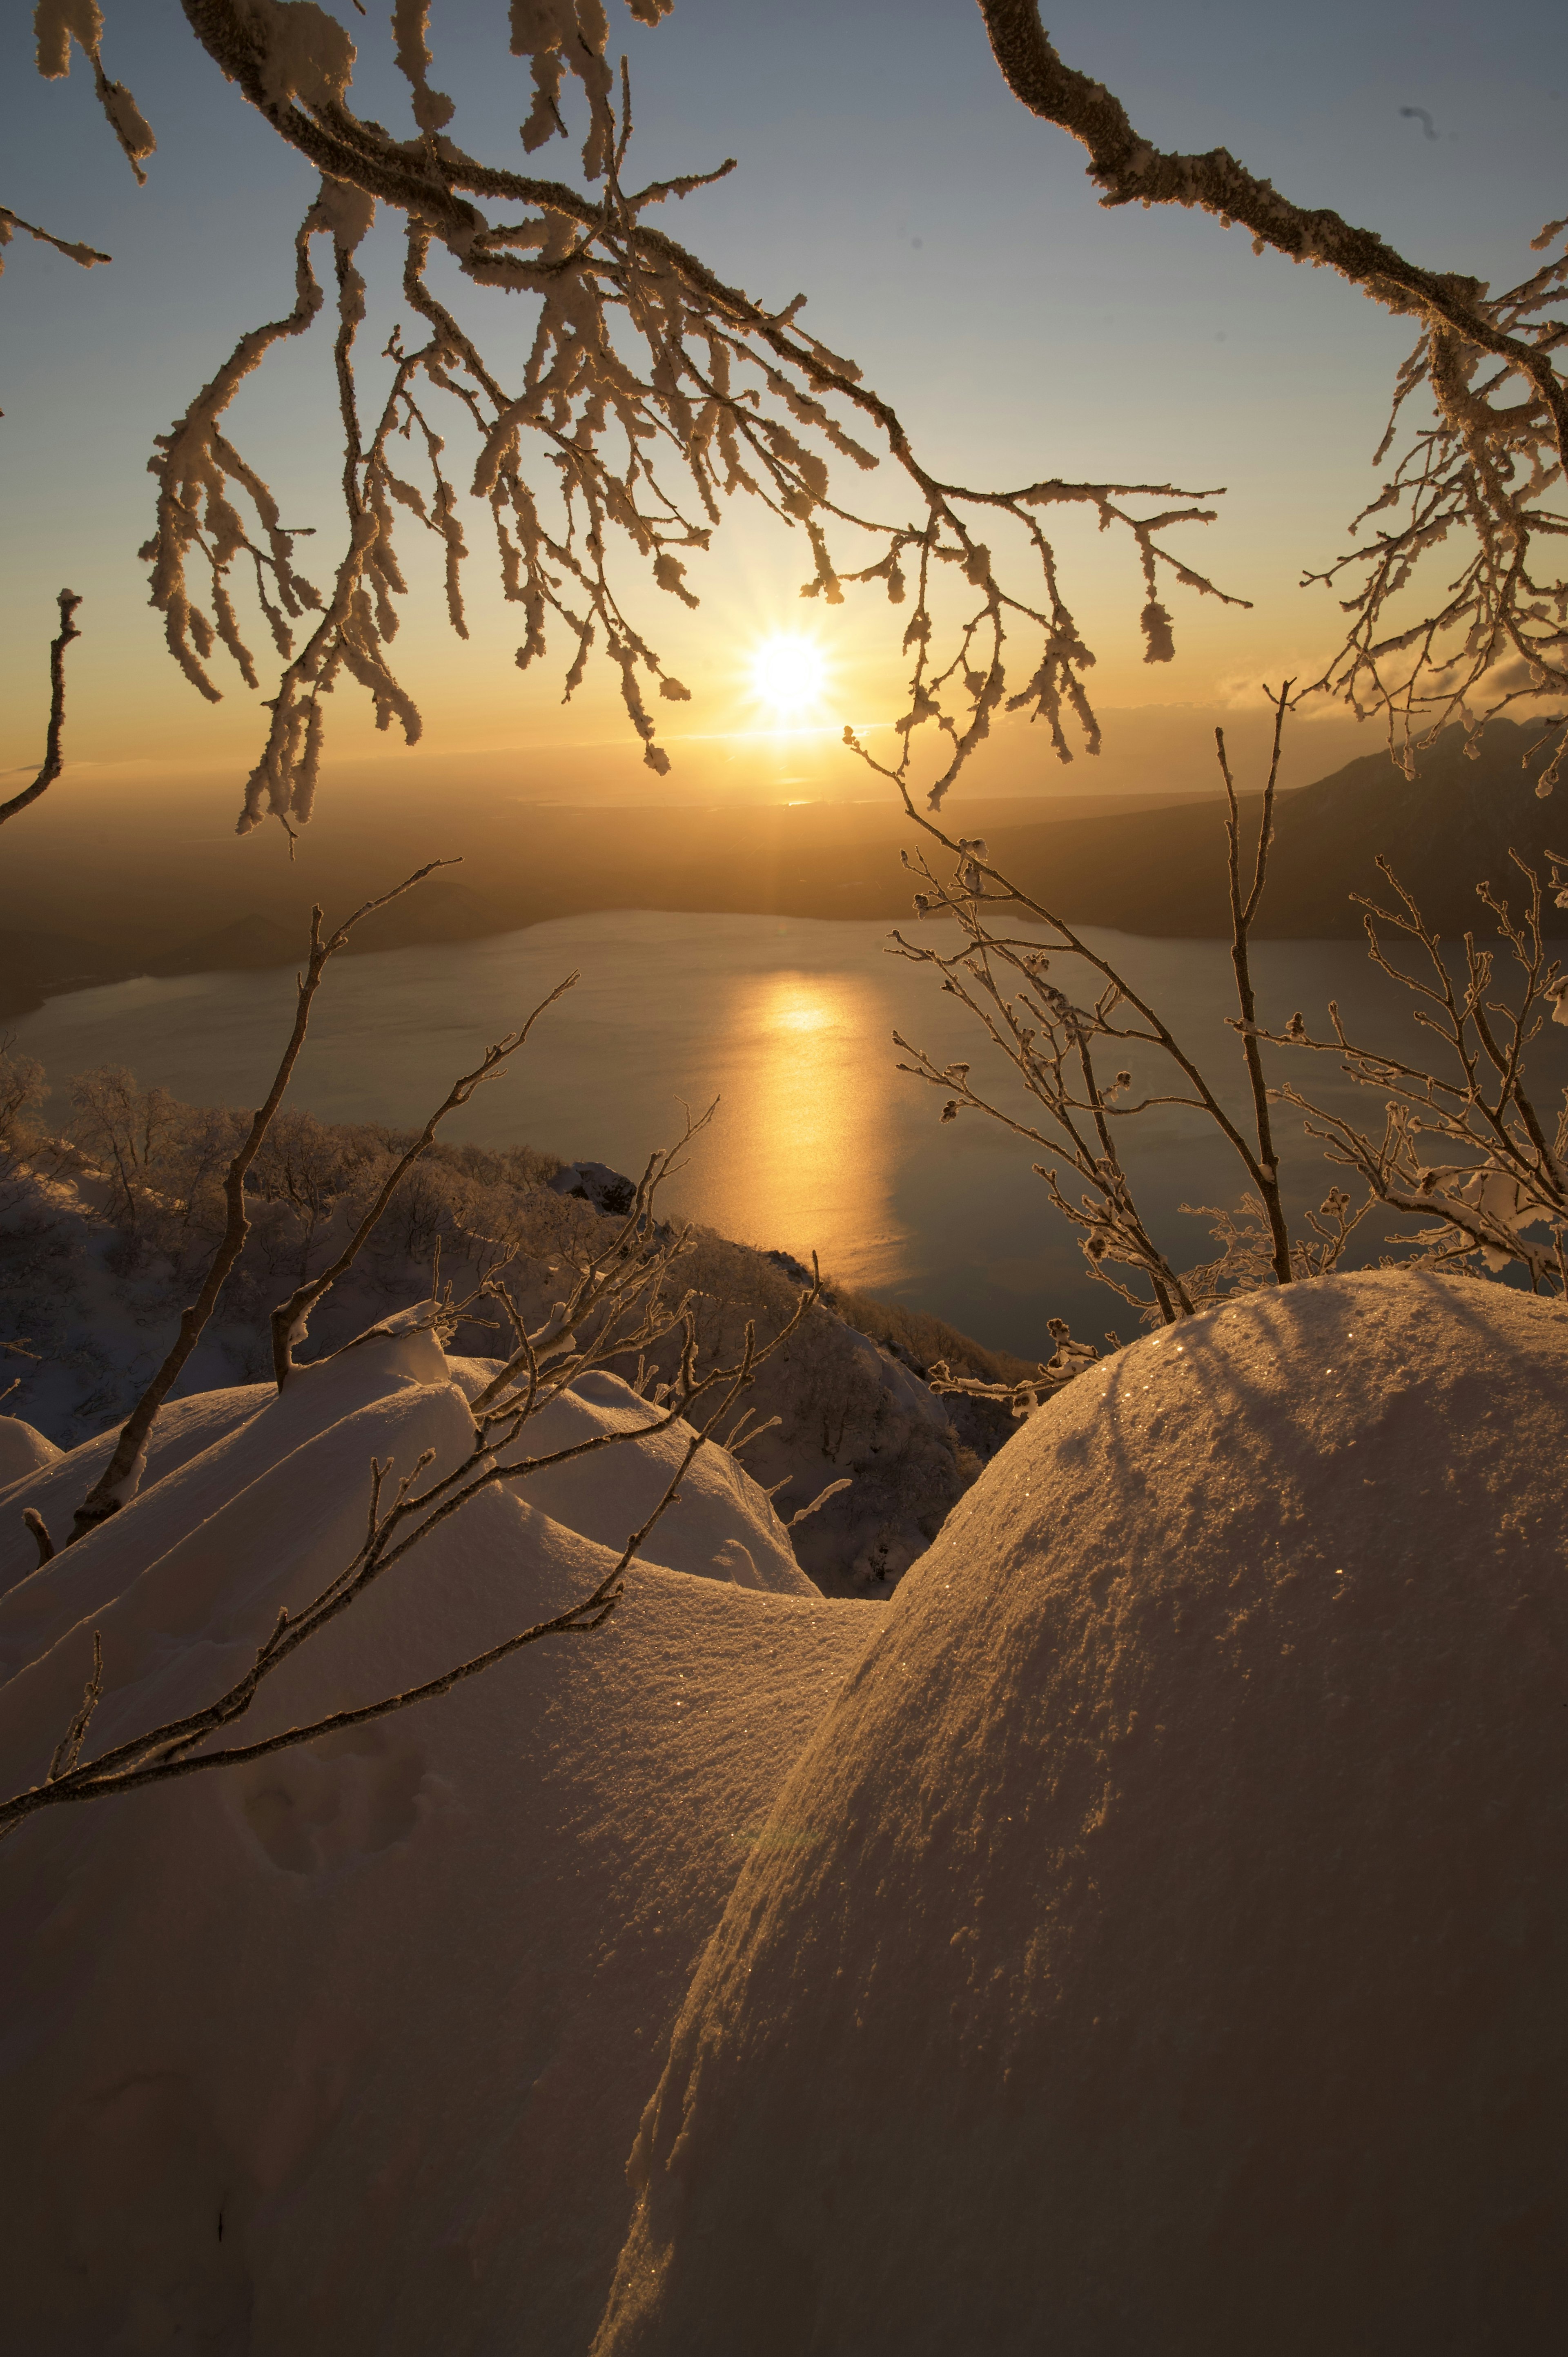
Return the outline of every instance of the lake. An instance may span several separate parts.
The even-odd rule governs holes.
[[[499,1145],[524,1142],[630,1173],[679,1132],[684,1107],[718,1109],[666,1200],[670,1207],[741,1241],[819,1256],[830,1275],[935,1313],[991,1344],[1037,1356],[1048,1351],[1044,1318],[1060,1313],[1082,1334],[1133,1330],[1132,1313],[1089,1277],[1081,1254],[1030,1167],[1048,1155],[973,1113],[941,1125],[940,1092],[898,1071],[894,1030],[984,1076],[986,1044],[927,970],[886,952],[886,923],[626,911],[563,920],[484,941],[342,958],[328,970],[291,1098],[324,1119],[417,1125],[490,1039],[517,1024],[566,973],[581,980],[543,1018],[518,1061],[448,1123],[446,1135]],[[189,1102],[252,1104],[265,1089],[293,1015],[294,977],[283,971],[133,981],[59,997],[13,1025],[17,1049],[43,1060],[58,1092],[75,1072],[113,1062]],[[1090,936],[1187,1041],[1239,1112],[1241,1071],[1224,944]],[[1376,1046],[1410,1046],[1409,1001],[1347,942],[1269,942],[1254,951],[1261,1020],[1278,1029],[1299,1006],[1321,1034],[1328,998],[1337,996],[1352,1030]],[[1179,1203],[1235,1203],[1244,1175],[1201,1115],[1172,1108],[1142,1117],[1124,1157],[1147,1216],[1163,1224],[1184,1265],[1213,1255],[1204,1222],[1180,1219]],[[1290,1073],[1304,1088],[1381,1129],[1381,1094],[1352,1087],[1330,1057],[1291,1056]],[[1307,1141],[1292,1191],[1298,1205],[1318,1200],[1334,1175]],[[1088,996],[1062,959],[1052,976],[1073,997]],[[1300,1116],[1282,1107],[1283,1145],[1298,1141]],[[1557,1072],[1568,1033],[1542,1040]],[[914,935],[957,944],[946,926]]]

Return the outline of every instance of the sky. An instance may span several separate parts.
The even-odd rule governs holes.
[[[1099,209],[1075,143],[1021,110],[995,70],[972,0],[682,0],[656,30],[638,26],[611,0],[612,46],[629,54],[637,121],[634,180],[739,160],[725,183],[664,210],[663,223],[724,276],[776,307],[804,290],[807,323],[894,404],[935,472],[979,486],[1066,475],[1227,488],[1218,522],[1180,542],[1188,560],[1252,605],[1246,612],[1176,595],[1176,662],[1143,664],[1138,578],[1126,553],[1086,532],[1065,536],[1066,594],[1091,646],[1106,752],[1064,771],[1020,722],[999,733],[974,780],[996,794],[1188,784],[1218,717],[1252,755],[1262,738],[1261,681],[1318,668],[1336,643],[1333,596],[1299,581],[1338,552],[1346,522],[1377,487],[1370,463],[1408,331],[1328,273],[1294,268],[1205,216]],[[231,813],[266,716],[231,673],[218,707],[201,702],[165,654],[137,553],[151,522],[147,451],[245,328],[288,307],[292,235],[315,179],[195,46],[176,0],[104,0],[106,66],[131,87],[160,141],[140,190],[99,118],[81,58],[67,82],[38,80],[23,7],[0,22],[1,202],[114,257],[91,274],[17,237],[0,283],[0,527],[4,533],[0,769],[17,776],[38,761],[54,593],[67,580],[85,597],[71,666],[70,761],[80,791]],[[1223,145],[1302,204],[1329,203],[1421,263],[1509,284],[1531,267],[1528,241],[1567,199],[1568,16],[1538,0],[1501,0],[1486,10],[1403,0],[1319,0],[1310,11],[1265,0],[1063,0],[1047,16],[1063,58],[1110,83],[1144,133],[1167,148]],[[480,522],[468,530],[470,640],[453,641],[422,554],[396,658],[426,720],[418,751],[376,737],[356,693],[337,696],[322,791],[416,797],[457,776],[541,799],[806,799],[873,791],[837,744],[843,719],[884,731],[899,706],[898,618],[867,592],[828,612],[800,605],[801,544],[753,510],[734,514],[691,575],[695,613],[650,592],[634,607],[693,696],[669,722],[670,778],[644,770],[606,673],[562,705],[568,646],[522,677]],[[271,360],[235,404],[235,437],[329,550],[336,468],[329,349],[322,333]],[[456,132],[471,152],[519,166],[528,72],[508,56],[503,0],[434,0],[435,80],[459,100]],[[754,691],[757,651],[806,631],[825,668],[818,700],[787,727]],[[383,0],[363,19],[346,0],[337,12],[360,47],[359,111],[400,126],[404,88],[387,69]],[[1343,718],[1320,716],[1299,727],[1291,759],[1303,778],[1371,748]],[[375,345],[399,315],[393,241],[378,230],[368,247]],[[885,513],[908,507],[886,466],[863,491]],[[570,178],[576,151],[557,141],[532,167]],[[520,353],[524,327],[514,303],[497,349]]]

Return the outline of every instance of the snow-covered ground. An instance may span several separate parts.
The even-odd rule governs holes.
[[[603,1631],[537,1645],[444,1699],[266,1760],[29,1820],[0,1850],[4,2062],[0,2172],[7,2346],[49,2357],[137,2350],[379,2357],[494,2348],[586,2349],[630,2209],[623,2165],[683,1994],[742,1859],[766,1842],[776,1792],[887,1608],[824,1598],[802,1574],[768,1501],[722,1451],[703,1450]],[[92,1749],[211,1697],[249,1660],[283,1605],[306,1601],[355,1551],[364,1524],[371,1460],[467,1453],[469,1397],[486,1372],[421,1335],[365,1345],[287,1386],[223,1390],[166,1409],[143,1492],[128,1509],[38,1571],[16,1514],[29,1501],[62,1529],[108,1443],[78,1448],[0,1494],[0,1782],[36,1782],[77,1701],[100,1629],[106,1677]],[[536,1493],[483,1492],[285,1669],[244,1720],[245,1740],[413,1684],[592,1590],[664,1480],[648,1442],[631,1441],[551,1475]],[[648,1415],[620,1383],[600,1374],[529,1428],[534,1451]]]
[[[1558,2346],[1568,2314],[1568,2077],[1563,1448],[1568,1434],[1568,1322],[1559,1307],[1471,1280],[1380,1272],[1258,1293],[1129,1348],[1051,1398],[984,1470],[889,1603],[827,1599],[803,1577],[768,1497],[723,1453],[706,1449],[602,1632],[542,1641],[443,1699],[262,1760],[28,1819],[0,1852],[0,2255],[10,2344],[58,2357],[190,2349],[225,2357],[952,2357],[1060,2348],[1080,2357],[1507,2352]],[[445,1356],[429,1332],[367,1343],[288,1385],[225,1388],[166,1409],[139,1499],[41,1570],[14,1517],[29,1501],[62,1529],[108,1441],[38,1460],[0,1499],[0,1782],[35,1782],[75,1706],[101,1631],[106,1685],[90,1750],[212,1695],[357,1547],[372,1459],[465,1450],[482,1365]],[[286,1665],[243,1723],[247,1739],[413,1684],[594,1588],[660,1479],[643,1402],[602,1373],[552,1410],[562,1437],[625,1427],[627,1442],[530,1492],[485,1491]]]
[[[1559,1306],[1474,1281],[1375,1272],[1258,1293],[1133,1346],[1052,1400],[988,1468],[917,1567],[778,1799],[775,1824],[810,1835],[749,1858],[700,1969],[630,2164],[640,2203],[595,2357],[934,2357],[1058,2350],[1076,2357],[1309,2357],[1545,2350],[1568,2331],[1568,1618],[1561,1483],[1568,1422],[1568,1318]]]
[[[0,1362],[19,1383],[5,1406],[62,1447],[104,1432],[123,1421],[167,1346],[213,1243],[210,1150],[195,1186],[190,1175],[204,1132],[152,1168],[164,1186],[139,1198],[133,1223],[113,1179],[71,1155],[56,1167],[13,1167],[0,1188],[0,1344],[21,1344]],[[898,1350],[875,1341],[824,1303],[779,1358],[764,1368],[748,1404],[771,1428],[747,1451],[747,1467],[789,1519],[836,1481],[849,1484],[797,1530],[799,1559],[826,1593],[886,1593],[934,1537],[945,1515],[1011,1427],[1004,1414],[938,1400]],[[562,1251],[593,1247],[619,1220],[621,1182],[599,1165],[567,1165],[547,1178],[505,1167],[509,1158],[464,1148],[417,1169],[363,1255],[312,1319],[310,1351],[332,1347],[430,1287],[433,1243],[441,1238],[443,1272],[465,1293],[508,1250],[507,1280],[532,1315],[559,1293]],[[305,1123],[273,1199],[258,1194],[248,1249],[177,1388],[187,1394],[270,1374],[269,1308],[338,1249],[386,1156],[381,1135]],[[736,1355],[748,1317],[764,1338],[788,1322],[800,1290],[789,1263],[703,1232],[679,1279],[694,1289],[704,1352]],[[478,1314],[462,1320],[456,1347],[480,1353],[495,1347],[495,1328]],[[308,1223],[285,1187],[307,1197],[317,1212]],[[193,1125],[232,1117],[177,1108]]]

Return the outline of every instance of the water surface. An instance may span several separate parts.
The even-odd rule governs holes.
[[[987,1051],[971,1020],[924,969],[886,953],[886,923],[628,911],[557,920],[478,942],[394,951],[334,962],[317,1000],[292,1098],[324,1119],[415,1124],[442,1098],[454,1077],[574,969],[580,982],[543,1019],[516,1063],[449,1122],[447,1135],[496,1144],[525,1142],[631,1172],[716,1097],[717,1111],[668,1197],[673,1208],[742,1241],[820,1257],[839,1279],[928,1308],[993,1344],[1038,1354],[1047,1315],[1069,1315],[1079,1331],[1133,1330],[1130,1313],[1090,1279],[1073,1235],[1051,1211],[1032,1164],[1049,1156],[976,1114],[940,1124],[941,1094],[898,1070],[895,1030],[983,1076]],[[78,1071],[117,1062],[189,1102],[253,1103],[264,1091],[293,1014],[293,975],[279,972],[134,980],[57,998],[14,1026],[18,1049],[43,1060],[58,1091]],[[1296,1006],[1320,1029],[1330,996],[1380,1044],[1412,1041],[1405,1001],[1350,942],[1268,943],[1254,952],[1262,1019],[1279,1028]],[[1240,1068],[1224,945],[1091,936],[1238,1095]],[[1203,1222],[1181,1220],[1176,1205],[1235,1202],[1243,1175],[1203,1117],[1175,1107],[1144,1117],[1125,1154],[1148,1215],[1168,1222],[1187,1264],[1211,1253]],[[1329,1059],[1294,1056],[1290,1073],[1380,1129],[1381,1096],[1349,1087]],[[1316,1202],[1333,1176],[1309,1144],[1293,1193]],[[1063,961],[1053,974],[1074,997],[1087,995]],[[1284,1115],[1286,1143],[1299,1139],[1300,1115]],[[913,936],[957,945],[943,927]],[[1547,1039],[1557,1064],[1568,1034]]]

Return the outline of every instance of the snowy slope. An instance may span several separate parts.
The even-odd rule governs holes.
[[[595,2357],[1370,2357],[1546,2351],[1568,2337],[1568,1682],[1562,1480],[1568,1426],[1568,1320],[1559,1308],[1478,1283],[1373,1273],[1258,1294],[1129,1349],[1053,1399],[984,1473],[900,1588],[875,1643],[804,1752],[703,1959],[632,2162],[642,2196]]]
[[[616,1617],[596,1636],[542,1643],[440,1701],[262,1762],[29,1820],[0,1849],[0,2243],[9,2345],[48,2357],[178,2349],[256,2357],[585,2350],[628,2221],[624,2162],[693,1968],[790,1765],[881,1621],[885,1607],[821,1598],[794,1567],[770,1507],[725,1458],[658,1533],[675,1568],[638,1566]],[[0,1771],[7,1790],[37,1779],[82,1686],[93,1628],[102,1630],[106,1679],[91,1749],[221,1690],[287,1602],[311,1595],[351,1555],[363,1526],[370,1460],[466,1450],[474,1367],[449,1368],[429,1335],[367,1345],[272,1394],[229,1392],[166,1410],[146,1489],[130,1508],[0,1598]],[[552,1492],[550,1511],[495,1490],[474,1501],[278,1674],[242,1727],[246,1738],[412,1684],[592,1589],[633,1521],[651,1475],[636,1440],[600,1456],[592,1496]],[[61,1528],[102,1446],[90,1444],[0,1496],[0,1530],[33,1501]],[[618,1385],[564,1411],[587,1420],[637,1417]]]
[[[845,1476],[853,1483],[799,1527],[791,1554],[820,1588],[842,1595],[893,1583],[927,1545],[986,1454],[1007,1436],[1007,1418],[954,1415],[899,1358],[820,1304],[800,1333],[762,1368],[746,1405],[768,1428],[746,1456],[746,1468],[789,1518]],[[20,1379],[13,1413],[66,1448],[119,1426],[160,1361],[217,1241],[209,1219],[178,1215],[189,1172],[176,1156],[165,1172],[169,1195],[138,1199],[143,1228],[131,1232],[103,1178],[81,1167],[65,1178],[16,1165],[0,1193],[0,1361]],[[336,1347],[430,1287],[433,1240],[442,1241],[441,1269],[461,1296],[473,1289],[508,1236],[518,1248],[507,1275],[531,1321],[540,1322],[562,1290],[561,1251],[603,1248],[615,1225],[589,1200],[503,1174],[482,1185],[459,1164],[432,1159],[410,1182],[359,1262],[314,1315],[306,1359]],[[184,1395],[253,1386],[272,1371],[269,1310],[306,1268],[323,1266],[365,1205],[349,1190],[306,1245],[280,1218],[291,1206],[258,1197],[248,1249],[177,1387]],[[789,1322],[799,1289],[770,1256],[703,1232],[678,1275],[697,1295],[704,1361],[738,1357],[748,1318],[764,1340]],[[495,1348],[491,1304],[480,1303],[460,1325],[456,1346],[463,1351]],[[602,1197],[627,1184],[599,1165],[569,1165],[557,1178],[586,1176]],[[368,1133],[309,1125],[317,1151],[346,1149]],[[188,1112],[193,1125],[232,1120],[223,1108]],[[5,1517],[0,1512],[0,1565],[5,1561]],[[0,1485],[9,1480],[0,1435]],[[460,1149],[484,1165],[499,1158]]]
[[[0,1415],[0,1497],[14,1481],[31,1475],[56,1460],[61,1453],[58,1447],[24,1420]]]

